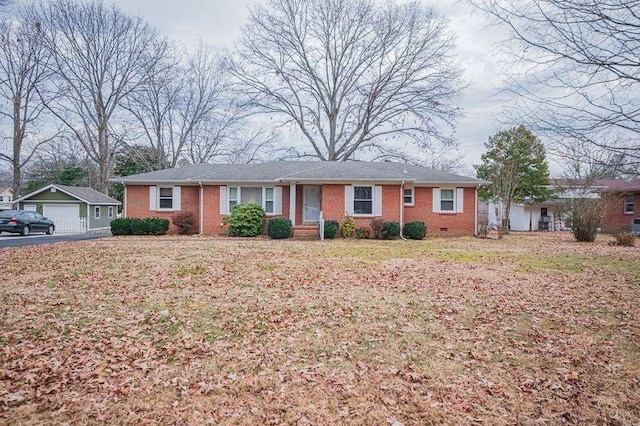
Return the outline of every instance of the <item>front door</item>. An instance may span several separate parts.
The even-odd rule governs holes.
[[[305,185],[303,188],[303,222],[319,222],[321,194],[321,187],[317,185]]]

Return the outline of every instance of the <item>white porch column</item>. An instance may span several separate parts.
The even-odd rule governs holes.
[[[296,224],[296,191],[296,184],[291,183],[293,184],[290,184],[290,206],[289,217],[293,226],[297,225]]]

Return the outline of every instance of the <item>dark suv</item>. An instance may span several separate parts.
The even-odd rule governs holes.
[[[49,235],[54,233],[55,229],[55,225],[52,220],[45,218],[40,214],[32,211],[14,210],[0,211],[0,232],[20,233],[21,235],[26,236],[33,232],[44,232]]]

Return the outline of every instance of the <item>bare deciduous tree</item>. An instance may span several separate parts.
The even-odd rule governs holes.
[[[29,25],[29,23],[5,20],[0,23],[0,104],[0,119],[7,121],[10,135],[3,137],[2,144],[6,149],[0,150],[0,160],[8,162],[12,171],[12,188],[15,199],[19,197],[22,183],[22,170],[42,144],[48,142],[54,135],[44,136],[45,106],[53,97],[44,86],[51,75],[49,67],[50,55],[40,41],[40,33],[37,27]]]
[[[392,145],[396,138],[404,137],[420,145],[436,140],[446,143],[449,134],[443,129],[452,126],[458,111],[454,104],[460,88],[460,72],[452,61],[453,39],[444,20],[433,9],[425,10],[416,2],[397,5],[390,2],[381,4],[372,0],[270,0],[266,6],[254,8],[234,56],[229,63],[231,70],[257,110],[284,118],[284,122],[301,131],[313,150],[311,156],[324,160],[349,160],[359,151],[376,151]]]
[[[108,189],[108,182],[117,150],[124,141],[119,137],[111,137],[120,131],[114,121],[124,99],[132,94],[147,78],[147,74],[165,53],[168,44],[158,36],[156,31],[141,19],[127,16],[114,6],[106,6],[99,0],[84,2],[72,0],[57,0],[50,2],[41,2],[30,9],[28,15],[34,24],[41,28],[41,40],[52,53],[54,69],[57,77],[54,81],[63,95],[61,102],[51,105],[50,109],[68,128],[82,145],[91,159],[96,162],[99,170],[99,181],[96,188],[106,193]]]
[[[127,107],[141,124],[144,130],[144,136],[151,146],[164,153],[167,160],[165,167],[174,167],[181,161],[189,161],[193,163],[205,163],[221,157],[228,157],[232,152],[243,151],[249,146],[254,146],[257,139],[257,134],[245,140],[236,137],[247,112],[234,100],[229,89],[228,77],[219,60],[209,48],[202,45],[182,61],[175,60],[168,64],[161,64],[161,70],[155,69],[150,72],[150,78],[127,103]]]
[[[510,39],[505,43],[506,51],[513,60],[507,90],[514,94],[511,118],[525,122],[537,132],[580,143],[588,143],[624,157],[628,165],[637,168],[640,163],[640,107],[637,102],[640,95],[640,0],[469,0],[510,30]]]

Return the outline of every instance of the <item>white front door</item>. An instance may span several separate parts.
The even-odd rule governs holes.
[[[317,185],[305,185],[303,188],[303,222],[319,222],[321,195],[321,187]]]

